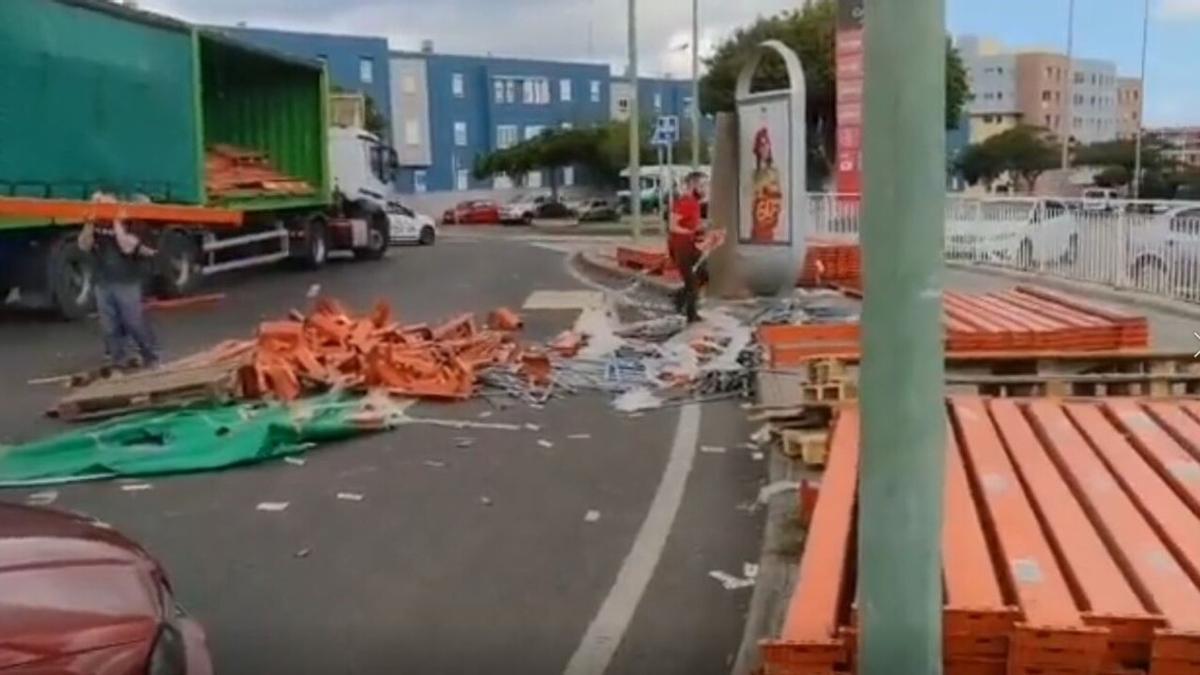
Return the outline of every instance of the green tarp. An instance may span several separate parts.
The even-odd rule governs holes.
[[[365,432],[347,419],[362,408],[356,403],[326,397],[287,407],[276,404],[256,404],[138,414],[26,444],[0,449],[0,487],[29,486],[118,477],[147,476],[209,470],[255,463],[304,451],[308,444],[341,439]]]

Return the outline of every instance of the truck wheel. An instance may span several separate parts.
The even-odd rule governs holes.
[[[379,260],[385,256],[390,242],[390,227],[386,215],[380,212],[376,212],[370,217],[367,234],[367,246],[355,251],[356,257],[367,260]]]
[[[68,320],[76,320],[86,317],[93,311],[95,302],[93,269],[88,255],[78,247],[75,233],[61,235],[53,244],[47,260],[48,286],[54,305],[62,317]]]
[[[436,234],[435,230],[432,226],[426,225],[422,227],[419,238],[419,244],[425,246],[434,245],[436,238]]]
[[[326,227],[324,221],[318,218],[313,218],[305,226],[304,244],[305,248],[300,256],[301,264],[310,269],[317,269],[325,264],[328,254],[328,244]]]
[[[195,291],[203,280],[200,249],[195,240],[185,232],[177,230],[171,230],[164,233],[159,239],[157,264],[158,268],[155,278],[155,290],[161,295],[167,297],[178,297],[187,295]]]

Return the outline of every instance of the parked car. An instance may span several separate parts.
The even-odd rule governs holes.
[[[390,238],[393,243],[418,243],[422,245],[431,245],[435,242],[437,233],[437,225],[432,217],[416,213],[399,202],[392,201],[388,203],[388,213],[393,216],[390,220]]]
[[[579,211],[578,218],[580,222],[608,222],[621,220],[616,206],[612,202],[602,199],[594,199],[586,202],[582,205]]]
[[[1122,198],[1119,191],[1111,188],[1089,188],[1084,190],[1082,194],[1081,207],[1085,212],[1112,212],[1117,210],[1116,201]]]
[[[462,202],[444,212],[442,220],[443,224],[492,224],[500,222],[500,207],[495,201],[485,200],[473,200]]]
[[[1183,293],[1188,298],[1200,294],[1200,212],[1200,207],[1193,205],[1162,209],[1159,214],[1131,216],[1128,232],[1129,240],[1128,259],[1131,280],[1141,289],[1157,292]]]
[[[1079,255],[1079,220],[1064,202],[1051,199],[1015,199],[992,201],[966,201],[948,215],[946,225],[947,252],[950,257],[999,262],[1024,267],[1052,263],[1072,263]]]
[[[203,630],[175,601],[165,570],[145,550],[107,525],[86,517],[39,508],[0,503],[0,673],[7,675],[211,675],[212,667]]]
[[[531,224],[534,218],[538,217],[538,210],[551,199],[544,195],[533,196],[527,195],[517,195],[502,207],[500,213],[501,222],[505,224]]]

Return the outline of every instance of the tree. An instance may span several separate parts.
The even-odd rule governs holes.
[[[701,83],[701,106],[705,113],[735,110],[736,81],[742,67],[761,42],[770,39],[780,40],[798,53],[804,67],[807,92],[807,117],[808,167],[810,187],[819,187],[830,173],[835,152],[836,102],[834,43],[836,24],[836,1],[818,0],[803,8],[759,19],[749,26],[739,29],[718,47],[715,54],[705,62],[709,69]],[[956,128],[968,94],[967,75],[958,54],[947,39],[946,60],[946,128]],[[787,81],[783,62],[771,53],[762,61],[753,84],[754,89],[782,88]]]
[[[1131,172],[1121,165],[1110,165],[1103,169],[1093,177],[1093,181],[1098,187],[1113,188],[1123,187],[1129,183]]]
[[[480,179],[500,174],[516,177],[521,177],[534,170],[548,170],[550,174],[550,185],[553,198],[558,199],[560,170],[569,166],[583,166],[604,180],[619,170],[613,161],[616,157],[613,140],[614,130],[610,125],[582,129],[550,129],[537,136],[510,147],[479,156],[474,167],[475,176]],[[624,137],[628,138],[627,130]]]
[[[989,183],[1006,173],[1013,178],[1014,182],[1023,181],[1027,190],[1031,192],[1039,174],[1058,165],[1057,149],[1045,130],[1027,125],[1019,125],[990,137],[978,144],[973,144],[964,149],[957,162],[957,167],[963,174],[965,180],[972,185],[982,182]]]

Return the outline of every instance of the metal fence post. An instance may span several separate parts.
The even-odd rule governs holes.
[[[936,675],[942,673],[942,613],[941,544],[945,447],[944,362],[941,319],[944,267],[942,247],[945,223],[945,21],[944,0],[910,0],[906,2],[870,2],[866,14],[864,189],[862,244],[865,267],[861,406],[862,448],[858,522],[858,585],[860,626],[859,672],[865,675],[917,674]]]

